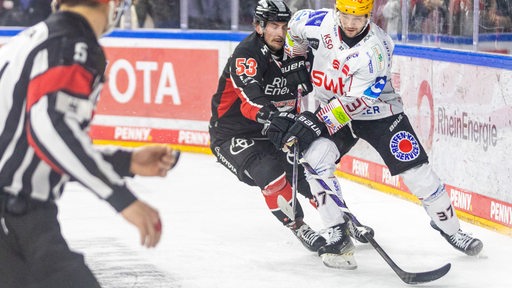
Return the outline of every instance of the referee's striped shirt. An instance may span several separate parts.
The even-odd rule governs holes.
[[[60,196],[67,181],[71,180],[79,182],[107,201],[119,212],[136,199],[126,186],[123,176],[128,176],[131,153],[123,150],[111,150],[100,152],[94,149],[87,132],[102,85],[106,63],[104,54],[90,26],[82,16],[69,12],[59,12],[52,15],[45,21],[20,33],[0,49],[0,192],[16,195],[24,194],[40,201],[52,201]]]

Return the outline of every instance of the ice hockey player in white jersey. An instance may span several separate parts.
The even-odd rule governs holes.
[[[314,54],[310,69],[314,97],[321,103],[315,111],[303,111],[284,136],[282,143],[273,143],[277,146],[283,147],[292,143],[289,139],[296,139],[300,145],[303,161],[308,162],[320,177],[332,187],[336,187],[335,193],[342,199],[340,186],[335,176],[336,164],[356,143],[361,138],[377,150],[393,175],[400,175],[411,192],[419,198],[431,219],[431,225],[455,248],[469,255],[477,255],[483,247],[482,242],[461,230],[459,221],[443,184],[430,165],[427,155],[404,112],[400,96],[394,90],[390,82],[390,70],[394,45],[392,39],[370,19],[374,0],[337,0],[334,9],[298,10],[290,20],[285,52],[303,66],[307,52]],[[347,230],[354,227],[345,221],[343,213],[312,176],[307,175],[311,190],[317,199],[319,213],[329,232],[327,243],[317,251],[326,266],[345,269],[355,269],[357,265],[353,255],[354,247]]]

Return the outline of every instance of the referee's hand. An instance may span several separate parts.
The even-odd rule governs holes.
[[[165,177],[168,171],[175,166],[179,158],[180,154],[180,150],[175,150],[166,145],[149,145],[135,149],[132,155],[130,167],[130,170],[133,174],[141,176],[156,176]]]
[[[162,229],[161,219],[157,210],[151,207],[147,204],[139,200],[137,200],[131,204],[123,210],[121,211],[121,215],[129,222],[135,226],[136,226],[139,231],[140,235],[140,244],[148,248],[151,248],[156,246],[159,242],[161,237]]]

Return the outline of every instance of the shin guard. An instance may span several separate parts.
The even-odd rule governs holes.
[[[437,226],[444,232],[449,235],[452,235],[457,232],[460,227],[460,224],[454,208],[451,203],[450,198],[443,185],[440,179],[429,164],[423,164],[406,171],[400,174],[410,191],[421,200],[423,206],[427,213]]]
[[[284,224],[289,224],[291,220],[280,210],[277,200],[278,196],[282,196],[291,206],[292,204],[292,188],[290,184],[287,180],[284,173],[282,175],[267,185],[262,191],[264,197],[267,205],[270,210],[275,217]],[[303,212],[301,207],[298,201],[296,201],[296,212],[295,218],[303,218]]]
[[[449,235],[453,235],[459,230],[460,226],[459,220],[455,212],[455,208],[452,206],[450,198],[443,185],[440,185],[436,192],[424,199],[420,199],[422,203],[424,208],[433,221],[434,221],[435,225],[445,233]]]

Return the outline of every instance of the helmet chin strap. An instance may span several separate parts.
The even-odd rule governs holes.
[[[365,25],[361,30],[355,37],[356,37],[363,33],[366,29],[370,23],[370,19],[369,16]]]

